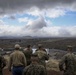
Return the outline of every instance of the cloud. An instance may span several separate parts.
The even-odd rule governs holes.
[[[47,20],[46,22],[42,16],[41,18],[39,18],[35,20],[30,23],[27,24],[27,26],[16,26],[10,25],[12,26],[8,25],[0,25],[0,36],[33,36],[46,37],[76,37],[76,26],[68,26],[70,27],[66,26],[48,26],[47,24]]]
[[[30,8],[27,12],[26,10],[26,14],[38,17],[39,16],[47,17],[51,18],[55,18],[60,16],[64,16],[65,15],[67,11],[65,9],[57,8],[50,8],[52,9],[49,8],[40,10],[37,8],[34,7]]]
[[[21,35],[25,36],[23,35],[30,36],[34,36],[47,37],[76,37],[76,33],[75,29],[76,31],[76,26],[51,26],[53,25],[49,26],[48,25],[48,20],[46,20],[42,17],[40,17],[37,19],[32,21],[28,21],[27,25],[24,27],[22,27],[21,32],[22,32]],[[51,24],[50,22],[49,24]]]
[[[16,17],[11,15],[10,17],[9,15],[9,19],[14,20],[16,19]]]
[[[43,10],[38,10],[40,9],[36,7],[32,7],[29,9],[27,9],[26,14],[36,16],[40,16],[42,14]]]
[[[64,16],[66,13],[66,11],[62,9],[56,8],[54,9],[47,9],[46,12],[46,17],[57,18],[55,17]]]
[[[4,25],[4,23],[1,19],[0,21],[0,26],[3,25]]]
[[[0,0],[0,14],[8,14],[12,13],[10,14],[16,13],[20,13],[21,11],[21,13],[28,10],[29,9],[34,10],[32,8],[35,7],[39,9],[37,10],[47,9],[48,8],[49,9],[58,7],[59,8],[63,8],[72,10],[76,10],[76,0]],[[35,10],[36,13],[34,14],[38,14],[38,11]],[[34,8],[34,9],[35,9],[36,8]],[[33,13],[32,12],[32,14],[33,14]]]
[[[71,33],[67,28],[69,28],[72,29],[69,27],[65,28],[67,27],[63,27],[62,29],[62,27],[58,30],[59,32],[59,36],[61,37],[65,37],[65,36],[69,37],[72,36]]]
[[[22,23],[20,22],[30,23],[35,20],[33,18],[25,17],[23,18],[18,18],[18,22],[19,22]]]
[[[39,29],[43,29],[41,28],[46,27],[46,23],[43,17],[41,17],[37,19],[28,23],[27,26],[24,26],[28,28],[26,29],[38,30]]]
[[[22,27],[16,26],[5,25],[1,25],[0,28],[0,36],[19,36],[21,31],[22,31],[21,28]],[[20,32],[19,33],[19,31],[20,31]]]
[[[62,16],[66,15],[67,11],[76,11],[76,0],[0,0],[0,18],[4,18],[6,17],[12,20],[15,20],[18,15],[22,14],[26,14],[30,16],[32,15],[33,16],[39,17],[35,19],[31,19],[30,17],[28,18],[29,17],[22,18],[18,18],[18,22],[26,22],[27,25],[23,26],[19,27],[21,26],[6,25],[1,19],[0,22],[0,36],[6,35],[7,37],[7,35],[10,36],[10,35],[17,36],[31,35],[32,36],[48,36],[46,37],[50,36],[48,37],[53,36],[58,36],[56,37],[61,36],[59,37],[66,36],[66,37],[70,36],[68,37],[72,36],[76,36],[76,27],[74,26],[67,27],[66,25],[66,27],[60,26],[52,26],[52,23],[49,21],[45,19],[45,17],[56,18],[60,16]],[[17,16],[16,17],[12,15],[14,15],[17,14]]]

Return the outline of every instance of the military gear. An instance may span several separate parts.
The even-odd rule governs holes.
[[[23,70],[23,75],[46,75],[46,71],[44,67],[42,65],[34,64],[30,64],[29,66],[25,67],[24,72]]]
[[[74,54],[73,53],[69,53],[65,55],[61,60],[59,64],[59,67],[60,71],[64,71],[64,75],[76,75],[76,58]],[[65,68],[64,66],[65,63]]]

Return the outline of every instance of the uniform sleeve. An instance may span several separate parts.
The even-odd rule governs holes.
[[[23,55],[23,63],[25,67],[27,64],[26,58],[24,54]]]
[[[64,71],[64,68],[63,68],[65,61],[65,57],[67,56],[63,56],[60,62],[59,63],[59,67],[60,71]]]

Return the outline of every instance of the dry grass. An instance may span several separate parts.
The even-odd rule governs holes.
[[[58,60],[52,59],[50,58],[46,64],[47,70],[52,70],[59,71],[59,70],[58,66],[59,62]]]
[[[6,68],[8,65],[9,59],[9,55],[4,55],[4,57],[6,61]]]
[[[58,64],[59,64],[59,60],[57,60],[50,58],[46,64],[47,71],[48,70],[52,70],[59,71]],[[5,55],[4,57],[6,60],[7,65],[6,66],[8,65],[9,57],[9,55]]]

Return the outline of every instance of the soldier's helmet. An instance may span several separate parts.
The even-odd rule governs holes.
[[[39,61],[38,54],[37,53],[33,53],[31,56],[31,61],[37,61],[38,62]]]
[[[72,50],[73,46],[72,45],[68,45],[67,48],[68,49]]]
[[[42,44],[38,44],[38,48],[43,48],[43,45]]]
[[[15,44],[15,48],[19,48],[20,50],[20,45],[19,44]]]
[[[72,45],[68,45],[67,48],[72,48],[73,46]]]

